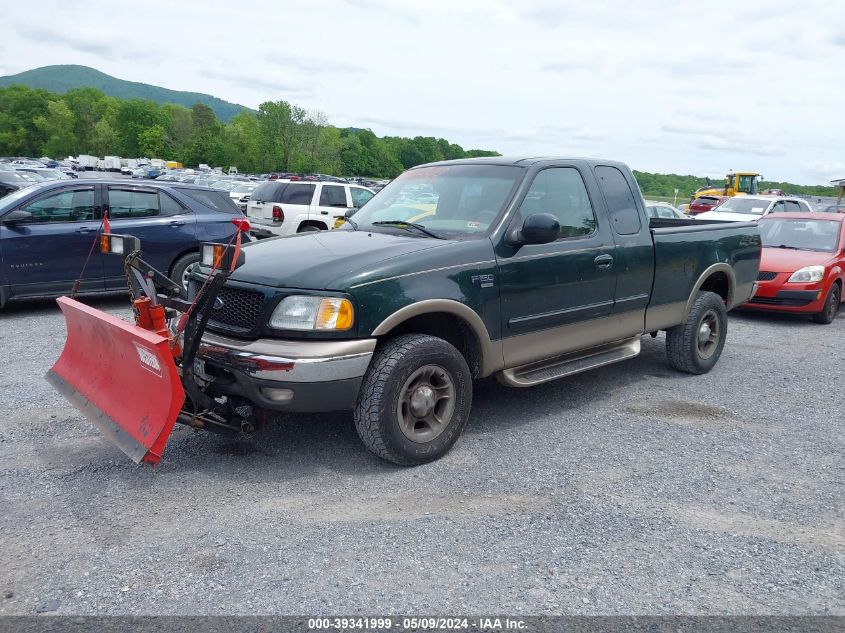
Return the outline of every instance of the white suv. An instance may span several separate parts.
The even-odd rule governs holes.
[[[375,193],[367,188],[346,183],[327,181],[276,180],[262,183],[251,193],[247,206],[247,215],[251,224],[251,232],[258,237],[280,236],[309,231],[328,230],[340,225],[345,214],[349,209],[362,207]]]

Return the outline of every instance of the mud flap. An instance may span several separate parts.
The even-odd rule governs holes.
[[[47,380],[137,464],[143,461],[154,464],[159,461],[185,399],[185,394],[178,371],[166,338],[69,298],[61,297],[57,301],[65,317],[67,328],[67,339],[61,355],[47,374]]]

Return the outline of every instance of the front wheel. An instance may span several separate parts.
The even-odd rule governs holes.
[[[177,260],[172,266],[171,279],[182,286],[182,292],[183,298],[187,296],[188,281],[193,270],[198,267],[200,260],[200,254],[195,252],[184,255]]]
[[[724,346],[727,333],[727,311],[723,298],[712,292],[704,291],[699,293],[685,322],[666,331],[666,348],[669,364],[676,369],[690,374],[703,374],[709,372],[717,362]]]
[[[813,319],[816,323],[825,324],[831,324],[836,317],[840,307],[841,297],[841,291],[838,285],[834,283],[826,298],[823,309],[819,312],[813,315]]]
[[[381,458],[399,465],[415,465],[435,460],[445,454],[457,440],[468,419],[472,397],[472,378],[465,359],[457,349],[443,339],[427,335],[411,334],[400,336],[387,342],[375,355],[363,381],[354,413],[356,429],[362,441],[369,450]]]

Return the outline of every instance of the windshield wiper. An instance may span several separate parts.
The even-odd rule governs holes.
[[[370,223],[374,226],[395,226],[408,229],[412,228],[426,235],[436,239],[447,239],[424,227],[423,225],[402,220],[388,220],[386,221],[378,221]]]
[[[779,248],[797,250],[801,250],[799,247],[791,246],[783,244],[776,246]]]

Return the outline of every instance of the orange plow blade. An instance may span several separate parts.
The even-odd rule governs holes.
[[[61,355],[47,374],[47,380],[137,464],[143,461],[154,464],[159,461],[185,399],[185,394],[173,356],[166,338],[69,298],[61,297],[57,301],[66,318],[67,340]]]

